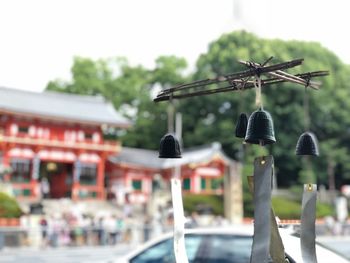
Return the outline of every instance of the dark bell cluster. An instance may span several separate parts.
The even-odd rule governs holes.
[[[262,109],[259,109],[251,114],[248,120],[247,113],[241,113],[238,119],[236,126],[235,133],[236,137],[240,138],[244,138],[245,142],[252,144],[256,144],[263,145],[272,144],[276,142],[274,130],[273,120],[269,112]],[[319,154],[318,146],[316,136],[311,132],[304,132],[300,137],[297,143],[296,150],[296,155],[301,155],[318,156]]]
[[[238,119],[235,131],[236,138],[244,138],[244,141],[251,144],[268,145],[276,142],[274,129],[273,120],[269,112],[260,108],[252,113],[248,119],[247,113],[241,113]],[[159,158],[181,158],[181,151],[179,142],[175,135],[168,133],[160,140]],[[297,143],[296,150],[296,155],[319,156],[319,151],[316,136],[311,132],[304,132],[300,137]]]

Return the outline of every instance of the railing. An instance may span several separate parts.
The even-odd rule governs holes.
[[[19,227],[20,225],[20,219],[16,218],[0,218],[0,228],[2,227]],[[18,228],[14,228],[16,229]]]
[[[76,187],[77,194],[76,199],[84,200],[91,199],[95,200],[104,198],[104,189],[101,189],[101,187],[94,185],[80,185]]]
[[[0,133],[0,143],[3,142],[21,144],[37,146],[47,146],[52,147],[81,149],[99,151],[103,151],[116,152],[120,151],[121,147],[120,142],[116,141],[115,143],[110,141],[102,143],[92,143],[80,142],[62,141],[64,140],[41,139],[25,137],[10,136],[2,135]]]
[[[73,199],[78,200],[90,200],[103,199],[105,198],[104,193],[105,190],[95,185],[79,185],[74,189],[75,193],[72,197]],[[15,195],[16,199],[23,200],[31,200],[31,199],[35,200],[39,198],[38,194],[36,191],[37,185],[30,182],[26,183],[11,183],[11,187],[14,195]]]
[[[29,183],[11,183],[11,186],[13,190],[14,195],[19,199],[30,199],[35,198],[36,194],[35,191],[36,185],[32,183],[28,182]]]

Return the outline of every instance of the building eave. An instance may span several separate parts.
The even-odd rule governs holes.
[[[46,121],[55,122],[66,122],[76,124],[78,123],[84,125],[97,126],[106,125],[110,127],[121,128],[122,128],[126,129],[131,127],[133,125],[129,122],[125,123],[103,121],[80,120],[82,119],[76,118],[69,118],[58,116],[51,115],[47,115],[40,113],[35,113],[23,112],[16,110],[12,110],[8,109],[0,108],[0,113],[2,113],[16,116],[17,117],[22,117],[34,119],[41,119]]]

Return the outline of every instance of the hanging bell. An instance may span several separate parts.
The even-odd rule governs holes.
[[[159,158],[181,158],[181,154],[179,142],[175,136],[171,134],[167,134],[161,139],[160,143],[159,154]]]
[[[246,113],[241,113],[239,117],[238,121],[236,125],[235,134],[236,137],[241,138],[245,138],[246,134],[248,121],[248,117]]]
[[[272,144],[276,142],[275,136],[274,133],[273,121],[271,116],[270,113],[260,108],[260,109],[252,113],[248,120],[247,131],[245,138],[245,140],[247,143],[264,145],[268,144]]]
[[[299,138],[296,147],[296,155],[305,155],[318,156],[319,154],[317,139],[315,135],[311,132],[304,132]]]

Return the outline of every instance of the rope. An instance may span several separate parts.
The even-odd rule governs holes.
[[[310,123],[309,106],[309,99],[308,95],[307,86],[305,86],[304,99],[304,127],[306,131],[310,129]]]
[[[255,102],[258,107],[262,109],[263,109],[262,95],[261,92],[261,80],[259,76],[257,75],[255,75],[256,81],[254,83],[256,93],[256,97]]]

